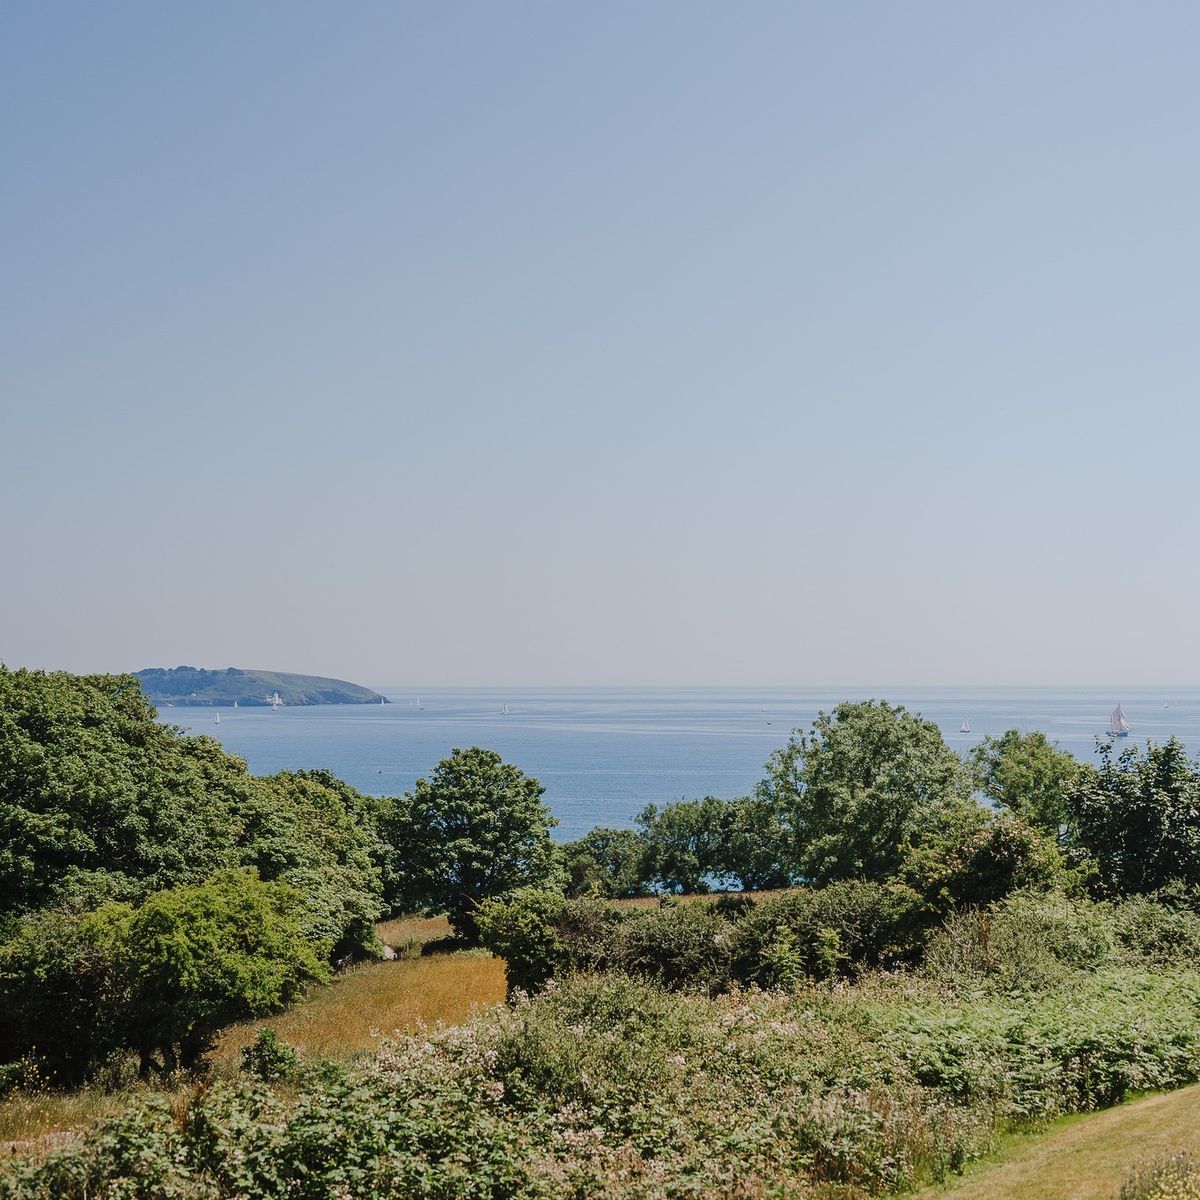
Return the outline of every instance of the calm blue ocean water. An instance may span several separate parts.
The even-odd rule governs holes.
[[[1178,736],[1193,753],[1200,752],[1200,689],[894,688],[880,689],[433,689],[417,692],[379,687],[390,705],[218,710],[207,708],[164,708],[161,719],[216,738],[260,775],[288,768],[327,768],[365,793],[394,794],[407,790],[453,748],[477,745],[493,749],[544,783],[547,802],[559,820],[556,837],[569,841],[596,825],[628,826],[643,805],[709,794],[726,797],[747,793],[759,781],[767,755],[785,742],[792,728],[807,727],[817,713],[844,699],[886,698],[937,722],[952,747],[965,754],[981,737],[1011,728],[1042,731],[1079,758],[1091,759],[1096,736],[1106,731],[1111,710],[1120,702],[1133,727],[1130,741]],[[963,718],[970,722],[971,734],[958,733]]]

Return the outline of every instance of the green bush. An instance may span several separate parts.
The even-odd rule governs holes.
[[[1091,970],[1113,963],[1120,955],[1112,911],[1101,905],[1069,899],[1059,894],[1016,893],[997,905],[952,916],[934,936],[925,955],[923,970],[928,975],[955,985],[991,980],[996,987],[1033,990],[1061,983],[1080,971]]]
[[[609,963],[623,971],[674,989],[699,989],[714,994],[727,988],[731,979],[732,938],[731,924],[707,903],[688,903],[668,907],[636,910],[626,919],[613,927],[607,957]]]
[[[241,1049],[241,1068],[244,1073],[263,1082],[270,1082],[294,1076],[299,1066],[299,1058],[295,1048],[280,1040],[272,1029],[266,1028],[260,1030],[254,1042]]]
[[[8,1061],[30,1058],[40,1063],[45,1073],[62,1082],[78,1082],[110,1054],[136,1051],[142,1075],[195,1067],[207,1052],[218,1028],[234,1021],[275,1011],[296,999],[309,983],[330,978],[323,952],[301,934],[306,908],[298,894],[281,884],[261,882],[250,870],[220,873],[206,884],[154,893],[140,908],[111,903],[90,914],[42,913],[25,919],[16,938],[0,948],[0,1004],[7,1018],[0,1040],[0,1050]]]
[[[738,980],[767,987],[789,984],[799,977],[824,979],[909,960],[917,955],[924,938],[922,910],[918,897],[903,886],[866,882],[849,882],[818,889],[801,889],[763,900],[738,924],[734,936],[732,975]]]

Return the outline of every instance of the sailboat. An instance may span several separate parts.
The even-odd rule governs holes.
[[[971,732],[970,724],[968,719],[964,717],[961,723],[959,732],[962,734],[967,734]]]
[[[273,695],[271,706],[272,710],[277,709],[283,705],[283,702],[277,691]]]
[[[218,726],[221,722],[221,717],[219,713],[216,714],[215,722]]]
[[[239,707],[238,701],[236,699],[233,706],[235,709]]]
[[[506,703],[502,707],[502,715],[509,715],[509,709]]]
[[[1125,737],[1129,735],[1131,727],[1120,705],[1119,704],[1112,714],[1110,725],[1110,734],[1114,737]]]
[[[386,701],[385,698],[381,696],[380,702],[382,707],[385,703],[386,705]]]

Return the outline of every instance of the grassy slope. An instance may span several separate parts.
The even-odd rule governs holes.
[[[462,1022],[478,1009],[502,1002],[505,994],[504,962],[476,952],[408,958],[393,962],[363,966],[339,976],[331,985],[314,990],[305,1001],[274,1017],[234,1025],[221,1034],[213,1059],[217,1073],[232,1074],[239,1068],[241,1048],[253,1040],[258,1028],[270,1027],[309,1057],[347,1059],[372,1051],[382,1036],[428,1024]],[[28,1152],[28,1142],[84,1129],[99,1119],[118,1114],[126,1108],[129,1095],[88,1087],[69,1092],[37,1091],[19,1092],[0,1098],[0,1159],[13,1150]],[[444,918],[389,921],[378,928],[382,938],[390,944],[409,947],[448,936],[450,929]],[[185,1084],[177,1093],[182,1104],[189,1091]]]
[[[1045,1134],[1014,1139],[999,1162],[983,1164],[955,1183],[922,1191],[917,1200],[1114,1200],[1127,1173],[1135,1163],[1182,1149],[1200,1154],[1200,1084],[1171,1093],[1151,1095],[1104,1111],[1061,1121]]]

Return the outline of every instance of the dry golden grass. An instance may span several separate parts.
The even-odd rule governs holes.
[[[314,992],[306,1001],[274,1017],[234,1025],[222,1033],[214,1059],[218,1066],[236,1069],[242,1047],[253,1041],[259,1029],[271,1027],[280,1039],[296,1047],[304,1056],[346,1059],[371,1051],[381,1036],[416,1028],[419,1024],[460,1023],[474,1012],[505,1000],[504,962],[475,952],[431,956],[360,967],[340,976],[330,985]]]
[[[99,1120],[116,1114],[128,1104],[127,1094],[106,1093],[92,1087],[72,1092],[20,1091],[9,1094],[0,1103],[0,1158],[11,1152],[27,1153],[32,1147],[20,1144],[84,1129]]]
[[[424,943],[450,937],[452,930],[447,919],[442,915],[437,917],[403,917],[376,924],[376,931],[379,937],[385,944],[400,948],[409,943]]]

